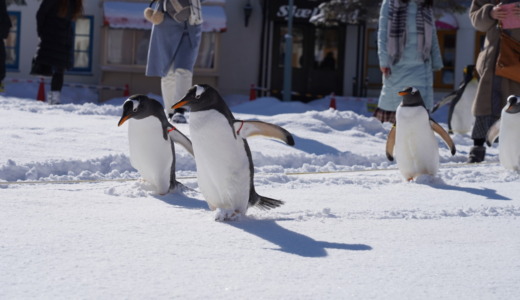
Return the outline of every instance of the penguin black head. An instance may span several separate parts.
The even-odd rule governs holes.
[[[398,94],[403,97],[402,106],[421,106],[425,107],[424,102],[420,93],[416,88],[412,87],[407,87],[399,92]]]
[[[163,116],[165,120],[164,111],[161,103],[144,95],[138,95],[131,95],[123,104],[123,112],[121,118],[118,123],[118,126],[120,126],[130,118],[138,119],[142,119],[152,115],[158,117],[162,122]]]
[[[511,114],[515,114],[520,112],[520,107],[519,96],[514,95],[510,95],[507,100],[507,102],[505,110],[506,112]]]
[[[217,91],[217,90],[210,86],[205,84],[198,84],[189,89],[186,95],[178,102],[171,107],[174,109],[186,106],[190,107],[191,111],[193,112],[205,110],[214,109],[220,110],[223,106],[227,108],[227,106],[225,102]]]

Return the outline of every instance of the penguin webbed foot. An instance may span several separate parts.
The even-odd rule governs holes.
[[[219,208],[217,208],[217,212],[215,216],[215,221],[225,222],[226,221],[237,221],[241,219],[242,214],[238,209],[234,210],[225,209]]]

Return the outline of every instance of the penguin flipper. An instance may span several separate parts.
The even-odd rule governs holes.
[[[269,137],[280,140],[291,146],[295,145],[293,136],[288,131],[281,127],[276,125],[260,121],[249,121],[235,120],[233,124],[236,134],[241,137],[245,139],[252,136],[259,135]]]
[[[388,159],[388,160],[393,161],[394,159],[393,155],[395,143],[396,132],[396,128],[395,124],[394,124],[389,133],[387,138],[386,149],[386,155]]]
[[[439,135],[444,141],[450,150],[453,156],[456,152],[456,148],[454,143],[450,136],[445,130],[443,130],[445,129],[432,119],[430,119],[430,125],[433,131]]]
[[[192,145],[191,140],[187,137],[175,127],[170,127],[172,128],[168,128],[168,133],[171,139],[171,140],[185,148],[193,157],[194,155],[193,149]]]
[[[486,144],[490,147],[491,147],[498,137],[500,132],[500,124],[501,124],[500,120],[497,120],[490,128],[487,133],[486,138]]]

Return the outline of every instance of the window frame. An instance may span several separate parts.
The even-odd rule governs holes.
[[[76,50],[76,46],[74,42],[74,45],[72,50],[72,56],[74,60],[76,52],[87,52],[88,62],[88,66],[86,67],[73,67],[66,72],[67,74],[74,75],[88,75],[92,74],[92,68],[93,64],[92,60],[93,56],[94,29],[94,16],[90,15],[84,15],[80,17],[83,19],[88,19],[90,23],[90,26],[88,35],[90,42],[87,50]],[[73,22],[74,37],[73,38],[75,42],[77,36],[83,36],[87,36],[87,35],[80,35],[76,34],[76,22]],[[74,62],[73,65],[74,66]]]
[[[438,29],[437,34],[441,55],[442,61],[443,59],[444,66],[441,70],[434,72],[434,83],[432,87],[442,89],[453,89],[455,85],[455,75],[456,77],[455,70],[457,56],[456,58],[456,52],[457,30],[453,29]],[[444,37],[448,35],[453,35],[454,40],[453,57],[453,65],[448,66],[444,63],[445,53],[445,45],[446,41]],[[442,77],[444,72],[449,72],[450,70],[453,74],[453,83],[443,83]]]
[[[10,64],[9,65],[6,61],[5,68],[6,66],[6,72],[19,72],[20,68],[20,39],[21,17],[21,12],[17,11],[8,11],[9,18],[13,16],[17,18],[17,22],[15,23],[16,27],[15,26],[11,27],[10,32],[9,30],[9,35],[14,34],[16,35],[16,41],[14,47],[8,47],[7,43],[5,46],[6,52],[7,54],[8,50],[9,49],[14,49],[15,54],[15,58],[14,63]]]

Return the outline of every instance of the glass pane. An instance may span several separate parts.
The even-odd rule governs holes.
[[[454,80],[454,72],[451,70],[443,70],[442,73],[442,84],[450,85],[453,84]]]
[[[292,52],[292,60],[291,58],[293,68],[303,68],[303,59],[304,55],[303,46],[304,39],[303,30],[300,28],[293,28],[292,39],[293,39]],[[279,57],[279,66],[282,67],[284,66],[285,46],[285,36],[288,31],[287,27],[281,27],[280,34],[281,44],[280,42]]]
[[[136,41],[135,48],[134,52],[135,50],[136,56],[135,54],[134,64],[139,65],[146,65],[147,61],[148,50],[151,31],[149,30],[136,30],[135,33]]]
[[[316,69],[335,70],[337,69],[338,47],[337,43],[339,39],[338,36],[339,34],[337,29],[326,29],[316,28],[315,35],[314,60],[314,66]]]
[[[367,57],[368,65],[373,66],[379,66],[379,58],[376,50],[371,50],[367,51]]]
[[[195,68],[201,68],[210,69],[214,68],[214,61],[216,42],[216,37],[217,37],[216,33],[210,32],[204,32],[202,35],[201,41],[198,54],[197,60],[195,64]]]
[[[367,74],[368,84],[372,85],[373,84],[382,84],[382,74],[379,68],[368,68],[367,70]]]
[[[90,41],[90,37],[81,36],[77,36],[76,38],[75,36],[74,55],[74,68],[88,68],[89,66],[89,57]]]
[[[443,58],[443,62],[445,67],[453,67],[455,64],[455,50],[456,38],[454,34],[446,34],[444,35],[443,36],[444,41]]]
[[[373,47],[377,48],[377,36],[378,32],[375,30],[369,30],[368,33],[368,45],[369,47]]]
[[[11,32],[16,32],[18,28],[18,17],[15,15],[11,15],[9,16],[11,20],[12,26],[10,29]]]
[[[115,29],[108,29],[107,48],[108,51],[107,56],[107,64],[132,64],[132,51],[128,51],[128,46],[133,44],[133,32],[129,30]]]
[[[16,67],[18,66],[14,66],[17,62],[17,51],[16,47],[18,43],[17,44],[18,34],[17,30],[18,28],[18,17],[15,15],[10,15],[12,26],[10,29],[9,35],[8,36],[5,40],[6,60],[6,66]]]
[[[76,35],[90,35],[90,28],[91,20],[88,18],[81,18],[77,20],[76,19],[75,26]]]

